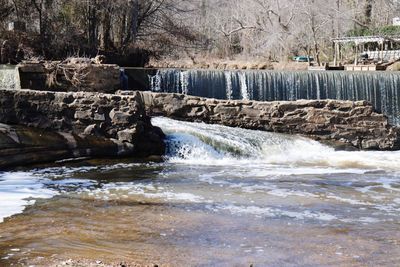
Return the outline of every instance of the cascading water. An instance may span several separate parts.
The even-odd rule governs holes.
[[[232,90],[232,77],[231,72],[227,71],[225,73],[224,71],[226,83],[226,99],[231,100],[232,98],[233,91]]]
[[[19,75],[18,71],[15,66],[1,65],[0,66],[0,89],[18,89],[20,88]]]
[[[224,126],[199,123],[180,122],[165,118],[154,118],[152,122],[167,134],[168,160],[175,162],[181,162],[204,165],[243,165],[247,166],[255,165],[273,168],[276,171],[281,168],[287,169],[298,168],[298,169],[312,167],[320,172],[327,168],[342,170],[347,169],[372,169],[391,170],[400,172],[400,152],[367,152],[363,151],[357,152],[339,151],[307,138],[297,136],[234,128]]]
[[[239,74],[240,86],[241,98],[244,100],[248,100],[250,99],[250,95],[248,91],[247,79],[247,75],[246,77],[245,73],[241,73]]]
[[[186,71],[182,72],[180,72],[180,86],[182,94],[188,94],[188,88],[189,84],[188,77],[188,72]]]
[[[161,75],[159,75],[159,71],[157,71],[156,75],[152,76],[149,76],[149,80],[150,86],[151,87],[153,92],[160,92],[161,90]]]
[[[166,69],[158,71],[156,76],[160,83],[151,87],[151,91],[176,92],[205,97],[209,97],[221,99],[245,99],[267,101],[310,99],[366,100],[372,103],[377,110],[388,116],[392,124],[400,125],[400,74],[387,72],[370,72],[366,73],[333,71],[315,72],[295,71],[291,72],[263,71],[229,71],[207,70],[189,70]],[[183,73],[185,82],[180,82]]]

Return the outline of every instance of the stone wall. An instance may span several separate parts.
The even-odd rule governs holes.
[[[26,90],[2,90],[0,92],[0,169],[12,166],[43,162],[52,162],[68,158],[87,157],[117,157],[121,156],[144,157],[155,155],[163,155],[165,151],[164,136],[160,128],[152,126],[149,115],[160,115],[180,120],[205,122],[230,126],[308,136],[317,140],[360,149],[387,150],[400,149],[400,130],[390,126],[386,117],[375,112],[371,104],[363,101],[359,102],[328,100],[307,100],[292,102],[267,102],[218,100],[175,94],[143,92],[126,92],[120,91],[115,94],[106,94],[86,92],[73,93]]]
[[[390,126],[386,117],[376,112],[371,104],[365,101],[356,102],[332,100],[305,100],[290,102],[273,102],[239,101],[218,100],[175,94],[142,92],[141,94],[147,110],[150,115],[160,115],[176,119],[191,121],[198,121],[229,126],[283,133],[304,135],[320,141],[329,142],[361,149],[372,150],[395,150],[400,149],[400,130]],[[131,94],[131,92],[121,92],[121,94]]]
[[[21,88],[35,90],[74,92],[81,91],[92,92],[113,93],[120,89],[119,68],[117,65],[98,64],[94,64],[88,59],[81,59],[83,60],[87,60],[87,62],[53,62],[31,63],[28,62],[19,64],[18,67]]]
[[[92,157],[125,156],[144,157],[154,155],[164,155],[163,133],[160,129],[151,125],[150,119],[146,114],[141,96],[138,92],[128,96],[104,94],[85,92],[72,93],[23,90],[0,90],[0,123],[7,124],[0,126],[0,167],[8,166],[1,159],[14,158],[26,158],[29,153],[40,153],[30,160],[25,161],[30,163],[44,161],[48,161],[48,151],[54,151],[52,161],[72,157]],[[9,165],[19,165],[19,160]]]

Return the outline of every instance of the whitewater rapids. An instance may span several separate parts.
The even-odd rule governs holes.
[[[168,152],[166,158],[171,163],[217,166],[218,165],[241,165],[247,168],[254,166],[263,167],[277,173],[281,172],[305,173],[357,172],[372,171],[370,170],[400,172],[400,151],[394,152],[362,151],[338,151],[333,148],[304,137],[258,131],[215,125],[177,121],[166,118],[154,118],[152,122],[167,134],[167,142]]]

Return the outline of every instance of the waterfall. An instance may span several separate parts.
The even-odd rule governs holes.
[[[14,66],[4,65],[0,65],[0,89],[20,89],[19,73],[16,67]]]
[[[161,90],[161,78],[160,71],[156,71],[158,72],[153,76],[149,75],[149,81],[151,89],[154,92],[160,92]]]
[[[189,79],[188,72],[189,71],[182,71],[184,72],[180,72],[180,85],[182,94],[188,94],[188,90],[189,82],[188,77]]]
[[[226,99],[231,100],[232,98],[233,91],[232,90],[232,77],[231,72],[227,71],[225,73],[224,71],[226,86]]]
[[[258,164],[276,167],[289,165],[294,168],[307,168],[311,166],[325,168],[374,168],[399,171],[400,152],[352,151],[339,151],[304,137],[252,130],[200,123],[183,122],[161,117],[152,118],[153,125],[160,127],[166,135],[167,154],[165,159],[171,162],[189,164],[235,166],[235,165],[254,166]]]
[[[243,100],[249,100],[250,98],[248,90],[247,81],[247,77],[245,73],[244,72],[240,72],[239,75],[240,85],[240,89],[241,95]]]
[[[318,71],[314,72],[300,71],[242,71],[196,70],[163,69],[158,71],[156,76],[150,77],[150,81],[152,91],[173,92],[183,93],[197,96],[221,99],[244,99],[264,101],[273,101],[307,99],[317,99],[360,100],[366,100],[372,103],[377,111],[387,115],[392,124],[400,125],[400,74],[393,72],[368,72]]]

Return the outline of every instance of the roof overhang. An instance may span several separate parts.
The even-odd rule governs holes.
[[[332,39],[332,42],[337,43],[355,43],[356,45],[368,43],[377,43],[382,44],[385,42],[400,42],[400,36],[358,36],[353,37],[348,37],[336,38]]]

